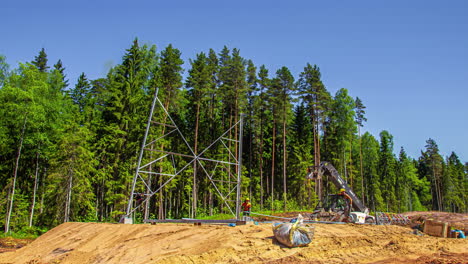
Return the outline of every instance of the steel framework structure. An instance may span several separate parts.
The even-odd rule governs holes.
[[[240,198],[242,155],[242,146],[241,142],[243,127],[243,119],[241,114],[239,121],[228,129],[207,147],[197,154],[195,153],[176,123],[162,103],[158,96],[159,89],[156,89],[152,103],[143,140],[138,158],[137,167],[132,183],[131,192],[128,203],[126,213],[127,218],[131,217],[133,213],[143,205],[149,203],[151,197],[159,192],[175,178],[179,176],[196,162],[202,170],[202,174],[208,177],[215,191],[230,212],[239,220],[240,218]],[[176,137],[183,143],[187,153],[182,153],[171,150],[171,146],[165,146],[161,142],[169,136]],[[222,156],[228,160],[218,159],[214,159],[209,157],[215,146],[221,146],[217,148],[226,151]],[[150,132],[151,128],[158,128],[164,132],[155,139],[150,139]],[[152,188],[151,180],[153,175],[164,179],[164,183]],[[153,171],[151,168],[159,163],[164,161],[171,164],[170,168],[167,166],[159,166],[159,171]],[[218,179],[219,174],[215,173],[221,169],[227,174],[227,179]],[[160,108],[160,118],[164,122],[159,122],[155,120],[155,109]],[[229,146],[233,142],[238,145],[236,157]],[[134,202],[136,195],[143,195],[142,201],[138,205]],[[239,129],[238,138],[234,137],[231,132]],[[146,189],[145,193],[137,192],[137,189]],[[143,220],[148,220],[148,215],[146,212]],[[219,188],[225,184],[228,185],[228,188]],[[179,157],[179,162],[175,162],[175,157]],[[209,162],[211,166],[208,169],[207,165]],[[153,157],[152,153],[156,153],[156,157]],[[165,134],[166,129],[169,131]]]

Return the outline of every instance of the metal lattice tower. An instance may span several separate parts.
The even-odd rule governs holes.
[[[161,101],[158,96],[159,89],[157,89],[152,103],[145,133],[138,158],[137,168],[133,180],[125,217],[129,217],[137,210],[146,205],[144,219],[148,221],[148,205],[151,198],[177,177],[193,177],[193,172],[191,175],[186,171],[196,163],[201,169],[201,174],[208,178],[219,199],[236,218],[240,220],[240,198],[242,155],[242,142],[243,120],[242,115],[237,123],[233,125],[207,147],[196,154],[184,135]],[[170,145],[163,143],[169,138],[180,143],[177,151]],[[153,186],[153,177],[159,177],[160,183]],[[134,199],[138,194],[142,198],[140,203],[136,204]],[[231,144],[237,144],[237,156],[232,149]],[[238,138],[232,138],[237,135],[231,132],[239,130]],[[220,150],[224,153],[214,153]],[[157,116],[154,111],[159,111]],[[157,172],[152,167],[157,167]]]

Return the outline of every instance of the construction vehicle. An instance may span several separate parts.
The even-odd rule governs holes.
[[[342,177],[339,174],[331,163],[324,161],[318,166],[309,166],[306,178],[314,180],[322,178],[326,176],[340,191],[340,194],[329,194],[322,202],[321,200],[310,216],[311,220],[338,222],[365,223],[375,223],[375,217],[369,214],[369,209],[364,205]]]

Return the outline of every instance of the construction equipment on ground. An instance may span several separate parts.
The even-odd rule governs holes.
[[[340,176],[338,172],[331,163],[324,161],[318,166],[310,166],[308,169],[308,173],[306,177],[308,179],[316,180],[326,176],[339,190],[341,190],[340,194],[329,194],[324,200],[319,202],[310,217],[311,220],[320,221],[342,222],[361,223],[376,223],[375,217],[369,214],[369,209],[364,205],[342,177]]]
[[[396,225],[408,225],[412,222],[411,221],[407,216],[401,214],[393,213],[380,212],[376,212],[377,222],[377,223],[385,225],[391,224]]]

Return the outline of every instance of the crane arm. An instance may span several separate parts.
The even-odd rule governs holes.
[[[363,204],[357,196],[342,177],[340,176],[338,172],[330,162],[323,161],[318,168],[314,166],[309,167],[309,172],[307,176],[308,179],[315,179],[324,176],[328,176],[328,177],[338,189],[345,189],[345,192],[351,197],[352,201],[352,206],[354,210],[362,212],[368,214],[370,210],[365,206]]]

